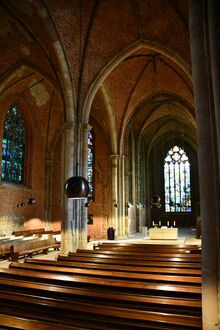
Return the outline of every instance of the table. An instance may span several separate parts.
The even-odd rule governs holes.
[[[178,228],[171,228],[163,227],[159,228],[155,227],[149,229],[149,239],[162,239],[160,240],[166,239],[174,240],[178,239]]]

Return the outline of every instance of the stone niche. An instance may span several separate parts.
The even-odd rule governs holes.
[[[25,218],[22,216],[1,216],[0,219],[0,236],[7,236],[11,235],[13,231],[21,230],[24,229]]]

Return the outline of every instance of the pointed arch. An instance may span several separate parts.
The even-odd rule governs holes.
[[[192,80],[191,70],[189,66],[180,56],[164,46],[158,43],[153,42],[146,40],[142,40],[135,42],[118,54],[112,59],[110,61],[103,70],[99,73],[91,86],[89,91],[86,97],[83,109],[82,116],[82,120],[84,123],[88,123],[89,114],[94,97],[98,90],[100,86],[113,69],[118,66],[120,62],[121,62],[128,56],[132,54],[142,48],[147,48],[160,53],[172,60],[175,63],[183,70],[190,80]]]

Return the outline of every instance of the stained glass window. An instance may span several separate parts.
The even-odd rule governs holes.
[[[165,158],[164,163],[164,174],[165,196],[165,212],[191,212],[191,197],[190,174],[190,163],[188,158],[184,150],[176,145],[169,150]]]
[[[92,129],[88,134],[88,169],[87,176],[89,184],[90,191],[89,193],[89,197],[93,198],[94,189],[93,185],[94,175],[94,134]]]
[[[24,183],[24,165],[25,145],[24,122],[20,111],[17,106],[13,106],[5,115],[3,131],[2,148],[1,181],[4,182],[20,184]]]

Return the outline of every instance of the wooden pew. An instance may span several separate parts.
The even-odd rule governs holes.
[[[23,237],[31,236],[35,234],[38,234],[39,235],[45,232],[45,229],[43,228],[40,228],[36,229],[30,229],[22,230],[14,231],[13,230],[12,235],[17,236],[25,236]]]
[[[23,263],[14,262],[10,264],[9,268],[17,269],[30,270],[51,272],[55,273],[76,274],[81,276],[85,275],[86,276],[102,279],[108,278],[115,279],[131,280],[136,281],[153,282],[155,283],[159,281],[161,283],[165,282],[166,283],[179,283],[188,284],[201,285],[201,276],[192,276],[174,275],[156,274],[146,273],[144,274],[140,273],[124,272],[120,272],[108,270],[96,270],[90,269],[74,268],[58,267],[54,265],[40,265]]]
[[[100,257],[100,253],[95,254],[85,253],[83,257],[78,253],[68,256],[68,261],[56,261],[58,265],[33,263],[26,260],[25,264],[12,263],[10,270],[0,270],[0,296],[5,293],[5,300],[0,302],[0,307],[4,312],[6,303],[15,310],[25,308],[18,303],[23,301],[30,316],[37,309],[38,313],[44,313],[45,308],[49,309],[50,321],[59,317],[53,308],[63,308],[61,317],[75,326],[74,322],[76,318],[80,325],[94,323],[94,329],[105,329],[128,329],[201,329],[201,276],[181,275],[170,275],[175,268],[174,264],[180,265],[179,270],[187,269],[191,271],[199,270],[200,264],[198,255],[195,262],[177,262],[178,258],[174,258],[175,254],[164,259],[169,261],[153,261],[154,265],[149,266],[149,261],[133,258],[119,253],[105,254],[105,258]],[[76,256],[80,258],[94,259],[94,262],[88,261],[83,264],[114,267],[118,266],[124,269],[123,265],[130,268],[138,267],[144,269],[148,262],[148,268],[169,269],[169,263],[171,272],[167,274],[140,272],[133,272],[102,269],[72,268],[60,264],[64,262],[68,265],[80,262],[76,261],[69,261]],[[186,265],[192,264],[194,268],[182,268]],[[10,296],[6,293],[10,289]],[[142,262],[141,266],[136,263]],[[133,257],[139,254],[134,253]],[[105,263],[100,263],[101,259]],[[68,308],[64,307],[65,303]]]
[[[115,253],[106,253],[107,252],[106,250],[104,254],[99,252],[99,251],[94,252],[93,250],[85,250],[87,251],[91,251],[90,253],[88,252],[69,252],[68,256],[73,257],[96,257],[104,259],[110,259],[133,260],[138,261],[136,260],[145,261],[164,261],[171,262],[176,261],[180,262],[201,263],[201,255],[193,254],[187,254],[181,255],[183,254],[173,255],[156,253],[150,254],[152,253],[146,253],[140,254],[142,253],[138,253],[130,254],[132,253],[124,254],[123,252]]]
[[[76,323],[80,323],[82,327],[89,324],[91,329],[100,329],[101,324],[103,329],[157,329],[201,329],[201,318],[198,316],[189,316],[177,314],[138,310],[134,310],[120,307],[108,306],[98,303],[67,302],[63,300],[59,301],[49,300],[39,296],[35,297],[26,295],[25,296],[17,295],[11,292],[10,296],[6,293],[0,303],[1,313],[5,311],[7,312],[10,306],[12,310],[16,310],[17,316],[23,315],[24,311],[33,317],[43,318],[55,325],[59,319],[61,325],[71,325],[76,326]]]
[[[182,314],[186,313],[190,315],[201,315],[201,299],[195,298],[182,298],[168,297],[165,292],[164,295],[152,296],[154,295],[147,295],[140,293],[136,294],[134,293],[130,294],[123,291],[115,290],[108,291],[95,288],[90,288],[86,287],[82,288],[74,287],[62,286],[62,284],[56,284],[50,283],[49,288],[43,283],[29,281],[22,279],[9,279],[0,277],[0,292],[10,292],[19,293],[25,295],[30,294],[38,296],[39,295],[43,297],[53,298],[58,300],[63,299],[67,301],[72,301],[74,300],[88,302],[97,302],[102,301],[103,304],[113,306],[117,306],[136,309],[151,310],[163,312],[167,312],[172,309],[172,313]]]
[[[1,300],[0,305],[1,311],[4,310],[4,300],[9,301],[9,305],[12,311],[18,308],[24,309],[27,312],[36,313],[36,308],[39,313],[39,309],[43,304],[43,312],[48,305],[61,309],[63,308],[61,315],[57,315],[57,310],[53,313],[53,317],[60,317],[62,314],[62,319],[67,320],[67,317],[70,317],[70,313],[65,314],[66,310],[71,311],[72,319],[71,319],[73,326],[74,324],[75,317],[81,317],[83,321],[88,320],[98,323],[99,319],[106,321],[104,322],[115,323],[121,326],[122,330],[126,325],[129,329],[133,329],[133,325],[137,329],[162,329],[165,322],[167,326],[166,329],[181,329],[184,327],[191,329],[192,328],[201,328],[201,316],[195,315],[186,315],[173,312],[158,312],[140,309],[142,305],[139,305],[138,309],[111,306],[92,301],[91,303],[77,302],[71,299],[62,301],[61,298],[49,300],[40,295],[36,295],[34,290],[40,289],[40,287],[48,293],[48,291],[53,295],[61,291],[73,290],[72,288],[64,286],[57,285],[57,283],[53,289],[54,284],[50,277],[49,285],[50,291],[46,286],[44,273],[41,273],[41,283],[39,283],[39,277],[37,282],[33,284],[33,279],[36,280],[36,275],[30,274],[30,281],[27,281],[27,272],[21,276],[20,271],[17,277],[2,278],[3,273],[6,274],[6,271],[1,271],[0,282],[0,292],[6,290],[5,296],[3,297],[1,292]],[[20,301],[18,295],[14,298],[11,296],[16,294],[14,287],[18,287],[20,285],[21,294]],[[97,293],[106,296],[106,290],[102,292],[96,289]],[[127,297],[122,295],[123,290],[120,294],[122,300],[127,301]],[[28,287],[30,292],[30,298],[27,292],[24,295],[24,290],[27,290]],[[8,294],[8,292],[10,285],[12,289],[11,294]],[[35,304],[33,310],[29,310],[33,303]],[[112,291],[114,295],[119,293],[116,291]],[[87,300],[91,293],[87,292]],[[140,295],[135,296],[140,298]],[[8,284],[6,282],[8,278]],[[19,303],[13,303],[17,301]],[[39,304],[37,308],[35,306]],[[146,297],[152,299],[151,297]]]
[[[201,269],[179,268],[173,268],[149,266],[145,267],[139,266],[133,266],[135,265],[129,266],[123,265],[123,267],[120,266],[122,265],[117,265],[92,263],[72,262],[59,260],[37,259],[32,259],[26,258],[23,263],[27,263],[43,265],[53,265],[59,267],[73,268],[92,269],[107,270],[124,272],[128,271],[129,272],[146,273],[167,274],[175,274],[184,275],[197,276],[201,276]]]
[[[46,319],[50,325],[60,319],[65,320],[62,325],[68,326],[72,325],[82,327],[92,324],[91,329],[168,329],[174,329],[178,330],[187,329],[201,329],[201,276],[172,275],[172,271],[176,268],[174,264],[180,265],[179,270],[187,269],[191,271],[199,270],[200,264],[199,256],[191,256],[196,262],[185,262],[189,256],[174,258],[177,256],[164,253],[161,261],[159,252],[152,257],[159,257],[157,261],[146,261],[146,252],[139,258],[136,257],[141,254],[137,252],[129,254],[112,251],[117,253],[104,253],[80,252],[68,255],[68,261],[57,261],[59,265],[32,263],[27,261],[23,264],[13,262],[8,270],[0,269],[0,303],[1,313],[7,313],[12,310],[17,312],[20,317],[26,312],[33,317],[42,319],[46,315]],[[154,272],[134,272],[102,269],[73,268],[59,264],[64,263],[69,264],[80,263],[76,261],[69,261],[73,258],[84,258],[97,260],[92,263],[100,266],[118,266],[124,268],[124,262],[126,267],[133,268],[137,267],[145,269],[147,263],[149,268],[153,266]],[[169,269],[169,263],[171,273],[160,274],[156,273],[155,269]],[[192,264],[192,269],[181,266]],[[85,264],[93,264],[88,260]],[[155,265],[150,266],[151,262]]]
[[[5,259],[9,258],[11,254],[11,250],[14,248],[12,246],[19,243],[17,242],[19,242],[23,241],[23,237],[22,237],[16,236],[18,237],[12,237],[8,238],[4,241],[1,241],[0,244],[0,257],[3,257]]]
[[[19,325],[19,329],[28,330],[32,329],[43,330],[55,330],[53,329],[62,330],[88,330],[92,328],[78,326],[68,325],[61,324],[59,320],[57,322],[49,323],[48,321],[35,319],[31,319],[26,316],[22,314],[22,318],[21,316],[8,315],[1,313],[0,314],[0,329],[18,329],[18,325]]]
[[[0,257],[3,257],[5,259],[9,257],[11,252],[10,248],[10,244],[4,243],[0,245]]]
[[[100,250],[79,249],[75,252],[69,252],[69,256],[76,255],[88,254],[91,256],[97,256],[95,255],[102,256],[109,256],[113,257],[113,258],[118,256],[121,257],[127,257],[137,259],[145,260],[145,258],[147,258],[146,260],[150,258],[161,258],[166,259],[176,257],[174,258],[178,258],[189,261],[201,262],[201,254],[180,253],[176,253],[175,256],[173,253],[156,251],[150,252],[152,251],[130,251]]]
[[[13,245],[10,247],[11,252],[10,256],[11,260],[16,260],[20,257],[31,256],[34,254],[39,253],[47,253],[48,249],[52,248],[58,251],[60,247],[60,243],[55,242],[54,238],[52,236],[51,238],[45,239],[35,239],[27,241],[21,241],[17,242]]]
[[[94,257],[88,256],[90,255],[85,256],[81,256],[74,254],[76,255],[66,256],[59,255],[57,259],[60,261],[79,262],[95,263],[102,264],[116,264],[120,265],[124,268],[124,265],[146,266],[170,267],[179,268],[201,269],[201,263],[197,262],[198,263],[192,262],[180,262],[174,258],[169,258],[171,259],[167,260],[166,259],[162,261],[158,260],[153,260],[155,259],[148,261],[144,260],[126,259],[127,260],[120,259],[114,258],[116,259]]]
[[[122,250],[126,251],[143,250],[154,251],[158,250],[162,252],[162,250],[171,252],[175,253],[182,252],[190,253],[191,252],[196,251],[201,254],[201,246],[197,245],[187,244],[163,244],[165,245],[160,244],[156,244],[138,243],[119,243],[121,242],[107,243],[103,242],[103,243],[94,244],[92,248],[97,249],[103,250],[101,249],[108,250]]]
[[[178,284],[174,284],[170,285],[161,281],[156,282],[138,281],[133,281],[121,279],[107,278],[93,278],[89,276],[73,275],[54,274],[50,272],[49,276],[48,273],[43,271],[39,272],[29,270],[11,269],[0,269],[0,276],[6,278],[22,278],[27,280],[38,281],[42,281],[45,283],[52,283],[56,284],[61,283],[66,286],[88,287],[99,288],[105,289],[107,291],[111,291],[112,289],[116,289],[121,290],[132,293],[151,293],[151,294],[160,292],[161,294],[166,291],[166,295],[172,297],[189,297],[201,298],[201,286],[195,285]]]

